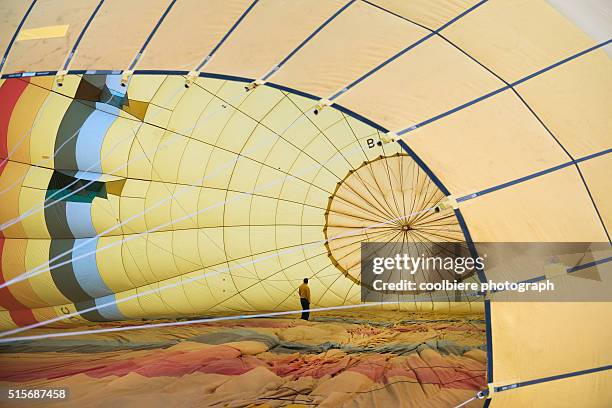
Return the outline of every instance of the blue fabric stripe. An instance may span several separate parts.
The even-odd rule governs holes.
[[[19,32],[23,26],[35,4],[36,4],[37,0],[33,0],[26,12],[22,18],[13,35],[11,38],[0,63],[0,71],[1,71],[6,61]]]
[[[524,280],[525,281],[521,281],[518,283],[533,283],[541,281],[546,279],[545,275],[533,278]],[[498,290],[494,291],[497,292],[501,292]]]
[[[106,133],[114,121],[118,117],[98,110],[95,110],[85,121],[79,132],[76,147],[76,159],[79,170],[102,173],[101,160],[101,152],[102,146]]]
[[[20,72],[8,74],[3,74],[1,79],[16,78],[32,77],[45,76],[52,76],[56,75],[58,71],[38,71],[34,72]]]
[[[386,133],[389,131],[387,129],[357,113],[346,108],[340,105],[335,104],[334,107],[338,110],[368,125],[381,132]]]
[[[400,136],[443,118],[468,107],[481,101],[489,98],[510,88],[508,85],[503,87],[489,93],[479,97],[469,102],[463,104],[441,114],[435,116],[417,124],[402,130],[396,133]]]
[[[612,365],[607,365],[599,367],[583,370],[546,377],[533,380],[506,385],[494,388],[495,392],[499,392],[531,385],[547,382],[568,378],[583,375],[604,371],[612,369]]]
[[[171,2],[162,15],[145,41],[143,45],[129,66],[129,70],[133,69],[141,57],[149,43],[168,14],[176,2],[176,0],[172,0]]]
[[[98,309],[97,310],[103,317],[109,320],[123,320],[126,318],[120,311],[116,302],[116,298],[114,294],[95,299],[95,304]]]
[[[492,187],[488,188],[472,194],[458,198],[457,201],[462,202],[471,199],[502,189],[530,180],[555,171],[572,165],[572,162],[567,162],[539,172],[526,176]]]
[[[609,243],[612,245],[612,239],[607,228],[606,224],[596,203],[592,193],[580,168],[577,164],[576,168],[579,175],[586,190],[590,200],[596,213],[602,227],[603,228]]]
[[[96,7],[83,28],[80,33],[72,49],[69,54],[67,59],[63,67],[64,71],[67,69],[85,33],[95,17],[105,0],[101,0]]]
[[[468,195],[457,198],[457,202],[462,202],[502,189],[542,176],[556,171],[588,160],[612,153],[612,149],[608,149],[584,157],[555,166],[520,178],[491,187],[482,190]]]
[[[429,177],[445,196],[449,196],[450,192],[441,181],[421,159],[404,141],[400,139],[397,142]],[[459,209],[453,209],[465,238],[471,255],[475,258],[478,257],[477,251],[472,240],[468,227]],[[477,274],[481,282],[486,282],[486,275],[482,269],[478,269]]]
[[[72,266],[76,279],[83,290],[92,298],[96,298],[113,294],[113,291],[106,285],[101,276],[97,267],[96,252],[97,248],[98,238],[79,239],[75,239],[72,256]]]
[[[582,270],[587,269],[594,266],[606,263],[612,261],[612,257],[609,257],[594,261],[568,268],[566,269],[567,274],[572,273]],[[520,281],[517,283],[533,283],[545,280],[547,276],[544,275],[536,277]],[[504,290],[495,290],[494,293],[501,292]]]
[[[72,74],[78,74],[97,75],[119,75],[124,71],[120,70],[70,70],[69,73]]]
[[[492,336],[491,309],[490,300],[486,299],[484,304],[485,308],[485,321],[487,349],[487,383],[492,383],[494,379],[493,376],[493,351]]]
[[[252,4],[251,4],[234,24],[230,29],[223,37],[220,41],[213,49],[197,67],[195,71],[199,71],[212,57],[221,46],[233,32],[248,14],[258,2],[260,0],[254,0]]]
[[[408,145],[402,140],[398,140],[398,142],[403,149],[409,154],[426,173],[431,179],[434,183],[442,192],[445,196],[449,196],[450,194],[449,190],[447,189],[439,179]]]
[[[376,72],[417,46],[426,41],[431,37],[436,36],[434,32],[428,34],[414,43],[407,47],[402,50],[379,65],[349,84],[349,85],[337,92],[329,98],[330,102],[334,100],[363,81]]]
[[[474,259],[478,257],[478,253],[475,246],[472,238],[464,218],[460,210],[458,209],[454,209],[454,213],[457,219],[459,225],[464,235],[470,254]],[[486,276],[484,270],[480,268],[476,268],[477,275],[481,283],[482,282],[486,282]]]
[[[83,171],[78,171],[73,174],[73,177],[80,179],[84,179],[90,181],[96,181],[100,178],[101,174],[99,173]]]
[[[425,36],[405,48],[366,73],[351,83],[346,87],[336,93],[328,99],[332,101],[381,69],[414,48],[423,43],[460,19],[488,1],[489,0],[482,0],[458,15],[437,29],[429,33]]]
[[[598,265],[612,261],[612,257],[609,257],[594,261],[580,265],[575,266],[567,269],[567,272],[570,273],[576,272],[582,270]]]
[[[345,10],[357,0],[351,0],[337,11],[313,32],[292,51],[278,64],[261,79],[266,80],[282,67],[287,61],[291,58],[302,48],[315,36],[326,26]]]
[[[368,124],[381,132],[388,132],[388,129],[341,105],[335,103],[334,107],[339,110],[356,119]],[[229,75],[204,72],[200,72],[199,76],[201,77],[228,80],[249,83],[256,79]],[[321,97],[278,84],[268,82],[266,85],[279,90],[308,98],[314,100],[319,100]],[[159,70],[135,70],[133,74],[146,75],[186,75],[189,71]],[[14,73],[2,75],[2,79],[9,78],[18,78],[22,77],[24,73]],[[55,75],[57,71],[42,71],[34,73],[37,76],[46,76]],[[111,71],[101,70],[93,70],[88,72],[92,75],[105,75]],[[68,73],[73,74],[84,73],[84,71],[73,70]],[[114,75],[123,71],[112,71]],[[99,110],[104,107],[96,105]]]
[[[440,32],[461,18],[468,14],[488,1],[489,0],[481,0],[481,1],[466,10],[436,30],[434,31],[436,32]]]
[[[571,56],[564,59],[531,74],[510,84],[511,87],[513,87],[542,74],[556,67],[564,64],[570,61],[580,57],[586,54],[612,43],[612,39],[608,39],[610,40],[605,41]]]
[[[298,90],[282,85],[271,82],[267,82],[266,85],[272,88],[287,92],[317,101],[321,99],[320,97],[309,93]],[[210,75],[208,74],[203,74],[208,77]],[[253,81],[249,79],[247,82],[251,82]]]
[[[107,103],[100,102],[96,102],[95,105],[96,110],[110,114],[114,116],[119,116],[121,111],[121,109],[117,107]]]
[[[109,89],[112,95],[122,97],[126,96],[126,88],[121,85],[121,74],[116,74],[114,75],[107,75],[105,83],[107,88]]]
[[[147,75],[186,75],[190,72],[189,71],[177,70],[144,70],[140,69],[142,70],[134,70],[134,74]]]
[[[577,159],[573,162],[578,163],[585,161],[612,153],[612,148],[604,150],[603,151],[591,154],[581,158]]]
[[[71,231],[74,238],[83,238],[96,236],[97,234],[92,222],[91,211],[91,203],[81,202],[66,201],[66,217],[70,231]]]
[[[449,196],[450,192],[441,181],[421,159],[407,144],[406,142],[400,139],[397,142],[429,177],[445,196]],[[472,238],[466,223],[459,209],[454,209],[454,212],[467,243],[470,253],[473,258],[477,258],[478,254],[473,242]],[[486,282],[486,275],[482,269],[477,269],[477,274],[481,282]]]
[[[612,39],[610,39],[562,60],[529,75],[510,84],[488,93],[475,99],[426,120],[397,132],[398,135],[400,136],[429,124],[470,106],[489,98],[524,82],[550,70],[556,67],[564,64],[570,61],[607,45],[612,42]]]

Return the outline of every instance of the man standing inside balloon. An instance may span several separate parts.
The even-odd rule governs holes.
[[[300,297],[300,301],[303,311],[301,317],[301,319],[305,320],[309,320],[310,298],[310,289],[308,285],[308,278],[304,278],[302,283],[298,289],[298,293]]]

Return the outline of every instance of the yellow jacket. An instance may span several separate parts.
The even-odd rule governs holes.
[[[298,291],[300,298],[303,298],[308,300],[309,302],[310,300],[310,289],[308,285],[309,284],[304,283],[300,285]]]

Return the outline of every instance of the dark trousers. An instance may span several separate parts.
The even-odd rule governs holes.
[[[304,310],[308,310],[310,307],[310,303],[307,299],[303,298],[300,298],[300,300],[302,308],[304,311],[302,312],[301,319],[306,320],[310,319],[309,318],[309,312]]]

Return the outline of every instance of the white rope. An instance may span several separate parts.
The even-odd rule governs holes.
[[[304,312],[314,312],[338,310],[387,305],[397,305],[398,301],[382,301],[373,303],[362,303],[358,304],[304,309],[298,309],[287,311],[271,312],[252,314],[225,316],[210,318],[186,320],[158,323],[146,323],[138,325],[122,326],[116,327],[64,332],[27,336],[12,337],[0,339],[0,344],[23,341],[61,337],[67,337],[81,335],[135,330],[144,330],[154,328],[178,326],[194,324],[201,324],[224,321],[283,316],[293,314],[298,314]],[[440,296],[430,297],[427,301],[435,301],[439,299],[447,299],[447,296],[441,295]],[[475,399],[483,399],[478,395],[458,406],[460,407]],[[4,333],[0,333],[0,337],[4,337]]]
[[[44,115],[44,111],[47,109],[48,103],[51,99],[51,94],[57,93],[55,91],[49,90],[50,92],[45,99],[43,105],[36,114],[36,117],[31,126],[20,139],[16,145],[7,156],[0,165],[0,167],[10,161],[10,157],[25,140],[29,134],[31,134],[33,128]],[[56,157],[64,146],[79,133],[83,126],[83,125],[74,132],[70,137],[55,150],[51,156],[39,161],[36,163],[29,163],[30,166],[35,167],[45,167],[43,164],[50,161]],[[3,190],[0,190],[0,195],[10,191],[28,176],[28,171],[24,175],[14,181],[13,183]],[[111,96],[107,101],[102,103],[107,103],[113,97]],[[0,230],[5,228],[0,226]]]
[[[486,398],[488,394],[487,390],[482,390],[484,391],[479,391],[476,395],[454,407],[452,408],[460,408],[468,404],[473,401],[478,400],[476,399],[480,400]]]
[[[453,408],[458,408],[462,407],[475,400],[479,397],[475,396],[463,402],[458,405],[457,405]]]
[[[19,216],[7,221],[0,225],[0,231],[1,231],[27,218],[31,215],[39,212],[60,201],[77,193],[92,184],[94,181],[89,182],[59,199],[50,203],[51,199],[59,195],[59,191],[55,192],[51,194],[43,200],[42,205],[32,207]],[[85,125],[84,123],[56,149],[50,157],[36,164],[33,163],[29,166],[36,167],[40,167],[49,168],[40,164],[54,159],[59,153],[71,140],[77,136]],[[108,153],[84,170],[81,170],[87,172],[98,166],[105,159],[111,155],[118,146],[130,140],[129,138],[121,138],[121,140],[111,147]],[[3,192],[9,191],[28,176],[28,171],[22,177],[11,185],[10,188],[3,190]],[[64,190],[78,183],[78,180],[75,180],[61,189]],[[93,111],[100,111],[119,118],[119,116],[97,108]],[[108,173],[115,173],[123,169],[124,166],[109,171]],[[175,93],[170,96],[167,101],[171,100],[180,92],[179,88]],[[152,120],[160,114],[162,110],[159,110],[148,120]],[[144,152],[135,162],[147,157],[147,153]],[[111,97],[102,103],[107,104],[112,98],[112,94]],[[139,122],[138,131],[140,127],[146,122]],[[36,121],[42,116],[39,111]],[[136,139],[136,133],[133,129],[129,129],[134,133]],[[148,153],[155,153],[155,149]],[[133,161],[129,160],[126,165]],[[47,100],[51,99],[48,96]]]
[[[175,284],[162,287],[121,299],[118,301],[108,303],[62,316],[32,325],[9,331],[0,334],[0,337],[5,336],[33,328],[42,326],[52,322],[61,320],[84,313],[90,310],[96,310],[114,304],[123,302],[131,299],[131,298],[143,296],[150,293],[158,293],[169,288],[186,283],[186,280]],[[170,224],[166,223],[139,234],[125,238],[110,245],[97,249],[91,253],[97,253],[108,248],[139,237],[149,232],[157,230]],[[227,200],[222,202],[221,202],[187,215],[178,220],[172,220],[171,224],[184,219],[190,218],[202,212],[219,206],[220,205],[224,205],[233,200]],[[4,287],[21,280],[23,280],[41,273],[46,272],[46,269],[42,269],[35,274],[30,271],[23,274],[2,285]],[[409,217],[432,210],[434,207],[400,217],[397,219],[388,221],[381,224],[368,227],[361,229],[365,230],[390,223],[404,218]],[[304,247],[310,245],[324,243],[325,239],[321,241],[302,245],[292,249],[292,251],[299,250]],[[328,162],[337,158],[338,154],[342,157],[351,151],[347,152],[338,152],[328,160]],[[212,274],[219,274],[220,272],[205,274],[202,276],[195,277],[187,281],[202,279],[205,276],[209,276]],[[53,266],[55,268],[74,261],[76,259],[72,259]],[[281,182],[289,177],[293,179],[298,179],[294,174],[283,177],[279,181]],[[249,194],[244,194],[235,198],[234,200],[244,199]],[[315,168],[319,168],[327,164],[327,163],[312,166]],[[285,129],[283,133],[287,131],[290,127],[296,123],[297,119],[286,129]],[[329,238],[329,241],[343,237],[341,236]],[[264,185],[257,189],[252,193],[268,186]],[[90,253],[80,255],[81,258],[92,254]],[[358,145],[352,150],[358,150],[362,147]],[[273,185],[278,184],[278,182],[274,181],[271,183],[267,183]],[[348,234],[343,234],[343,236],[354,235],[352,232]],[[304,113],[302,113],[299,118],[304,118]],[[284,251],[282,251],[273,256],[278,256]],[[261,259],[255,262],[263,261]]]
[[[338,310],[350,309],[366,307],[379,306],[386,304],[396,304],[396,302],[381,302],[377,303],[371,303],[318,308],[292,310],[290,311],[272,312],[248,315],[229,316],[225,316],[214,318],[210,318],[158,323],[116,327],[78,331],[53,333],[40,335],[26,336],[0,339],[0,344],[18,341],[22,341],[60,337],[65,337],[78,335],[104,333],[165,327],[207,323],[222,321],[281,316],[306,312],[314,312]]]
[[[59,267],[90,255],[138,238],[147,233],[156,231],[171,224],[187,219],[191,218],[201,213],[226,204],[233,201],[244,199],[258,191],[275,185],[289,177],[292,179],[297,179],[296,175],[289,175],[272,181],[259,187],[251,193],[236,196],[234,199],[222,201],[204,208],[180,218],[157,226],[141,233],[124,238],[90,252],[83,254],[71,259],[52,265],[50,269]],[[52,319],[9,331],[0,333],[0,338],[5,336],[58,321],[90,311],[97,310],[101,308],[126,301],[136,297],[154,293],[158,293],[162,290],[178,286],[191,281],[198,280],[215,273],[211,273],[201,276],[192,278],[175,284],[167,285],[161,288],[151,290],[112,302],[65,315]],[[47,268],[43,268],[35,272],[29,271],[10,280],[1,285],[0,288],[8,286],[20,281],[47,271]],[[335,154],[329,159],[325,163],[312,166],[313,169],[317,169],[340,157],[346,158],[345,154],[361,150],[359,143],[355,148],[343,153],[339,152]],[[323,241],[300,245],[294,250],[298,250],[305,246],[322,243],[326,240],[322,240]],[[408,217],[419,214],[426,211],[431,211],[433,208],[398,218],[398,220]],[[397,221],[397,220],[391,220],[381,224],[382,225]],[[306,173],[311,170],[308,168],[298,174]],[[284,251],[280,251],[276,256],[279,256]],[[364,228],[365,231],[373,226]],[[300,118],[305,117],[303,112]],[[59,255],[55,257],[58,258],[63,255]],[[297,123],[296,119],[293,123]],[[73,251],[69,250],[68,253]]]
[[[52,202],[49,202],[52,198],[60,194],[59,191],[53,193],[43,201],[43,206],[35,206],[27,210],[19,216],[5,222],[0,227],[1,231],[55,204],[79,192],[95,182],[96,181],[90,181],[65,196]],[[115,174],[130,165],[138,162],[144,159],[148,159],[149,156],[156,153],[159,149],[171,146],[185,136],[179,132],[173,132],[173,135],[164,142],[156,147],[133,158],[127,161],[123,164],[107,172],[109,174]],[[110,156],[118,146],[131,140],[136,140],[137,136],[133,139],[123,138],[111,148],[109,152],[83,171],[89,171],[101,164],[103,160]],[[55,157],[68,141],[76,136],[84,125],[84,123],[74,134],[59,147],[52,157]],[[208,120],[223,111],[222,106],[203,120]],[[61,190],[65,190],[69,187],[79,182],[75,180]],[[179,88],[168,100],[170,100],[179,93],[183,89]],[[183,132],[196,129],[199,125],[188,128],[181,131]],[[150,120],[151,120],[161,112],[160,109]],[[146,122],[140,122],[139,128]],[[236,96],[243,96],[242,93]]]
[[[100,237],[107,233],[117,229],[134,219],[142,216],[163,204],[178,197],[183,193],[188,192],[191,186],[184,186],[168,197],[159,201],[140,212],[135,214],[122,222],[113,226],[91,238],[86,238],[83,242],[28,271],[21,274],[1,284],[0,289],[11,285],[18,282],[38,275],[52,269],[68,264],[71,260],[67,260],[51,266],[51,263],[71,253],[75,250]],[[151,228],[138,234],[123,238],[106,246],[84,254],[72,259],[73,261],[132,240],[148,233],[157,231],[167,226],[177,222],[192,218],[201,213],[213,209],[231,202],[243,199],[247,196],[259,191],[278,184],[287,178],[297,179],[296,175],[288,175],[284,177],[275,179],[271,182],[261,186],[250,193],[236,196],[234,199],[221,201],[180,218]],[[234,159],[227,162],[212,173],[206,175],[197,182],[201,183],[207,179],[214,176],[221,171],[232,165],[244,155],[252,153],[263,148],[276,139],[275,137],[267,142],[258,144],[253,148],[241,153]],[[305,117],[305,113],[303,113],[278,135],[281,137],[301,119]],[[361,147],[357,146],[344,154],[358,151]],[[324,164],[328,163],[333,159],[337,159],[338,152]],[[322,165],[314,165],[313,170],[322,167]],[[307,172],[302,172],[297,175],[305,174]]]
[[[143,211],[135,214],[126,220],[119,224],[109,228],[94,237],[88,238],[85,240],[88,241],[80,244],[70,250],[58,255],[46,262],[6,282],[0,285],[0,289],[27,278],[27,275],[22,279],[24,275],[35,272],[41,269],[43,269],[52,262],[70,253],[81,246],[86,245],[87,243],[100,237],[107,233],[117,229],[134,219],[143,215],[162,204],[173,197],[176,197],[179,191],[183,191],[184,192],[188,190],[190,186],[185,186],[176,192],[170,197],[164,200],[162,200],[154,204]],[[223,111],[223,107],[220,108],[207,116],[202,120],[207,120],[213,117],[218,113]],[[75,194],[83,188],[87,187],[91,182],[68,194],[66,197],[68,197]],[[230,165],[234,163],[239,158],[229,161],[223,165],[219,170],[220,171],[225,169],[226,165]],[[161,144],[149,153],[155,153],[156,150],[162,147],[166,147],[170,144]],[[181,89],[180,88],[167,100],[170,100],[176,96]],[[206,178],[212,175],[207,176],[193,183],[202,183]],[[202,119],[199,119],[200,124],[191,128],[192,131],[201,125]],[[235,98],[228,102],[230,105],[239,100]],[[134,159],[127,161],[127,164],[134,163]],[[139,159],[146,158],[147,153],[144,151],[144,156]],[[245,96],[242,92],[236,96]],[[158,112],[151,118],[153,118],[160,113]],[[176,137],[178,135],[183,136],[179,133],[175,133]],[[182,131],[190,130],[188,127]],[[212,174],[215,175],[219,172],[217,171]],[[58,200],[50,204],[55,204]],[[110,173],[116,172],[116,169]],[[52,194],[49,198],[54,195]]]
[[[260,263],[278,257],[283,254],[296,252],[306,247],[332,241],[338,239],[358,234],[366,230],[394,223],[396,221],[406,218],[428,211],[432,211],[433,207],[380,223],[368,226],[356,231],[352,231],[332,237],[326,240],[315,241],[307,244],[302,244],[292,248],[288,248],[260,258],[216,271],[202,274],[196,276],[159,287],[108,302],[88,308],[29,325],[6,331],[0,333],[0,337],[4,337],[59,321],[85,313],[121,303],[147,295],[156,293],[192,282],[201,280],[207,277],[219,275],[230,271],[237,267],[242,267]]]

